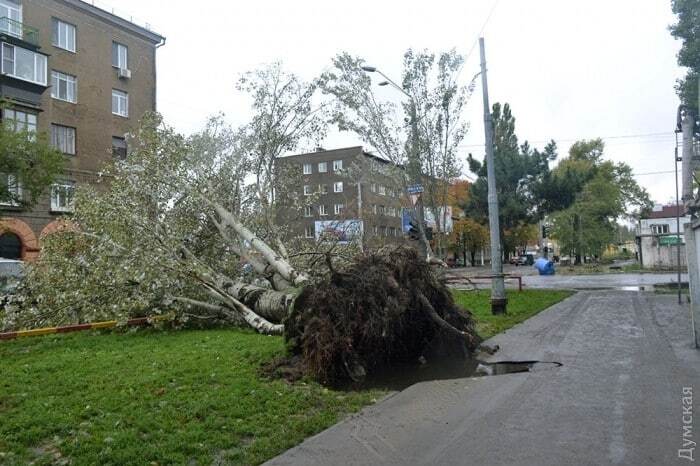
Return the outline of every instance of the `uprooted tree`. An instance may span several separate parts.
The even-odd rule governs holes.
[[[352,256],[337,245],[284,242],[284,227],[275,223],[276,192],[295,197],[292,189],[281,189],[281,183],[294,183],[301,170],[282,174],[275,159],[324,134],[324,105],[315,103],[316,82],[304,83],[275,65],[244,77],[239,86],[253,96],[254,116],[251,123],[235,131],[214,117],[202,132],[185,138],[166,126],[158,115],[149,115],[130,139],[130,155],[103,172],[104,186],[81,187],[76,195],[73,228],[47,238],[40,260],[30,269],[23,286],[23,305],[5,312],[3,327],[15,327],[60,324],[159,314],[171,315],[178,321],[216,321],[248,326],[264,334],[284,334],[304,372],[326,381],[361,378],[381,366],[442,352],[469,354],[479,343],[469,312],[460,311],[427,262],[411,249],[394,249]]]

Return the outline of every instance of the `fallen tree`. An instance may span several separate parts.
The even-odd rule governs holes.
[[[300,186],[300,172],[281,173],[273,161],[285,150],[293,149],[300,140],[317,130],[320,119],[310,102],[312,91],[276,68],[261,76],[269,93],[254,92],[257,107],[269,109],[249,126],[233,131],[218,118],[212,119],[203,132],[185,138],[166,126],[158,115],[149,115],[130,140],[130,156],[104,171],[105,186],[78,189],[72,221],[76,228],[46,238],[40,259],[30,268],[22,289],[21,305],[5,311],[1,326],[7,329],[88,322],[163,314],[173,315],[177,324],[216,322],[250,327],[263,334],[284,335],[302,371],[321,380],[361,379],[364,375],[400,361],[414,361],[438,352],[467,356],[479,343],[470,314],[459,310],[429,264],[412,249],[401,248],[370,254],[328,243],[312,244],[286,241],[284,227],[274,223],[274,210],[282,205],[302,211],[305,203],[294,197],[294,189],[280,189],[282,183]]]

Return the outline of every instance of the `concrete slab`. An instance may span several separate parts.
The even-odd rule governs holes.
[[[519,374],[428,382],[417,384],[309,439],[266,464],[271,465],[451,465],[462,464],[495,465],[593,465],[614,464],[647,465],[685,464],[689,461],[678,458],[678,450],[683,447],[683,407],[681,398],[684,387],[692,387],[696,398],[700,400],[700,352],[690,347],[689,307],[677,305],[674,296],[637,292],[595,291],[579,293],[490,341],[502,347],[490,361],[523,360],[557,361],[564,364],[559,368]],[[693,441],[700,441],[696,420]]]

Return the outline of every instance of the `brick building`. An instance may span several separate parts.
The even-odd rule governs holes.
[[[9,204],[0,205],[0,256],[32,260],[38,253],[42,236],[60,227],[62,214],[71,210],[71,197],[76,184],[95,182],[97,172],[109,159],[126,156],[125,134],[136,125],[143,114],[156,109],[156,49],[165,43],[164,37],[148,29],[80,0],[0,0],[0,36],[2,60],[0,79],[0,95],[12,105],[3,112],[2,119],[14,125],[49,134],[51,142],[65,154],[67,170],[35,208],[28,212]],[[6,183],[13,174],[2,174]]]
[[[402,208],[405,201],[402,197],[404,170],[356,146],[333,150],[324,150],[285,157],[278,160],[277,173],[287,181],[279,194],[281,203],[285,207],[278,210],[277,220],[278,224],[287,226],[289,236],[313,240],[324,234],[335,234],[361,240],[365,246],[373,247],[388,243],[397,243],[405,241],[402,226]]]

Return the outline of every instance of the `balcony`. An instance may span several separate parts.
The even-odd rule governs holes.
[[[38,29],[30,27],[20,22],[11,19],[7,17],[0,17],[0,34],[6,34],[24,41],[35,46],[39,46],[39,33]]]

